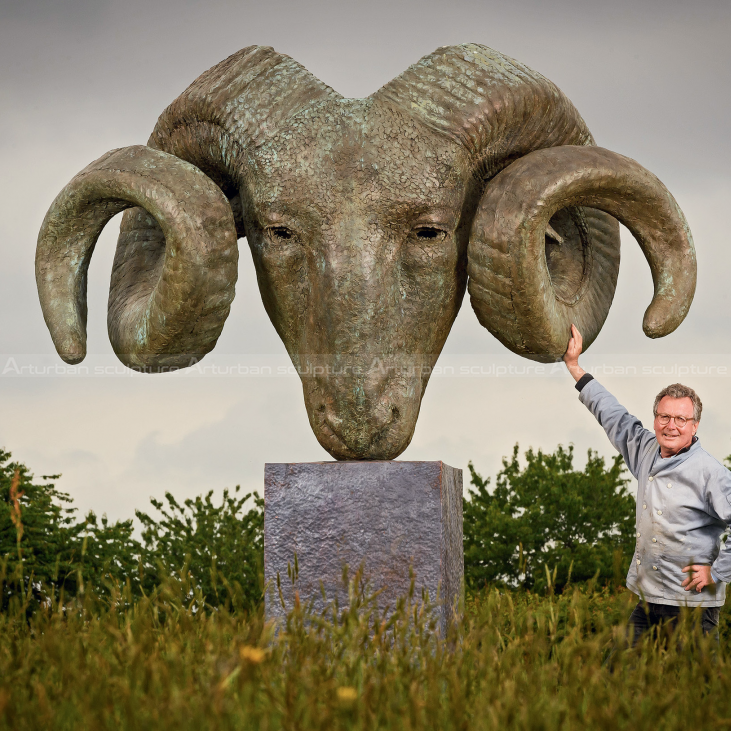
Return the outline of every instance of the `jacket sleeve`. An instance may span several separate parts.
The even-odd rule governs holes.
[[[717,468],[711,476],[707,485],[707,499],[713,512],[726,524],[727,534],[731,528],[731,473],[719,463]],[[711,568],[714,580],[720,580],[726,583],[731,583],[731,536],[725,542],[721,542],[719,553]]]
[[[592,379],[580,390],[579,399],[591,412],[605,431],[610,441],[622,456],[629,470],[634,477],[638,478],[641,459],[651,442],[656,441],[653,433],[644,428],[640,420],[628,412],[596,379]]]

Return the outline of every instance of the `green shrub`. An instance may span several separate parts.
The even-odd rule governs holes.
[[[105,517],[100,523],[92,512],[84,521],[77,522],[71,498],[56,488],[53,481],[60,475],[44,476],[38,482],[24,464],[11,461],[11,454],[0,449],[0,560],[5,560],[8,579],[2,593],[2,608],[6,610],[12,596],[27,595],[33,599],[27,606],[29,611],[48,599],[48,594],[72,596],[83,590],[84,577],[100,590],[102,586],[101,577],[105,575],[120,581],[132,575],[137,563],[135,555],[139,545],[132,539],[132,520],[109,525]]]
[[[245,506],[253,495],[238,496],[241,488],[237,486],[232,495],[225,489],[220,507],[213,504],[211,491],[204,496],[188,499],[181,505],[168,491],[165,495],[167,505],[153,498],[150,502],[162,516],[156,519],[141,511],[135,512],[142,525],[143,546],[141,553],[145,568],[144,586],[150,591],[170,576],[180,571],[184,566],[196,583],[203,601],[210,606],[218,606],[235,597],[237,602],[246,609],[254,611],[263,597],[263,544],[264,500],[257,496],[253,496],[254,507],[245,512]]]
[[[0,561],[4,562],[6,576],[2,592],[2,609],[6,611],[13,600],[24,605],[29,613],[53,600],[75,598],[89,588],[96,597],[110,594],[115,587],[128,585],[131,598],[151,593],[169,577],[184,570],[201,592],[202,601],[214,607],[234,600],[242,608],[253,611],[260,602],[263,590],[263,500],[253,496],[253,507],[245,510],[252,495],[241,495],[238,485],[232,493],[225,489],[220,506],[214,505],[211,492],[180,504],[167,492],[166,503],[150,499],[159,517],[135,511],[142,525],[142,541],[135,539],[133,520],[110,523],[104,515],[100,520],[91,511],[84,520],[78,521],[68,495],[57,490],[53,482],[57,475],[36,480],[25,465],[11,461],[10,453],[0,450]]]
[[[566,449],[559,445],[552,455],[530,449],[525,454],[525,466],[520,466],[517,443],[510,460],[503,458],[503,469],[498,473],[494,490],[488,490],[490,480],[481,478],[470,462],[471,483],[474,487],[464,504],[465,575],[467,586],[473,590],[491,583],[537,590],[563,588],[571,581],[584,582],[596,577],[600,583],[621,583],[631,560],[634,547],[635,502],[628,490],[621,457],[617,455],[607,469],[604,459],[589,450],[584,471],[573,469],[573,446]]]

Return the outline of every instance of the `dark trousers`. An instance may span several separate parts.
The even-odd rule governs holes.
[[[680,615],[681,607],[661,604],[647,603],[639,601],[629,618],[629,625],[632,631],[632,641],[633,647],[637,644],[642,634],[652,627],[663,624],[668,631],[672,631]],[[700,607],[692,610],[696,612],[703,612],[701,621],[703,634],[714,636],[718,642],[719,636],[718,631],[720,607]]]

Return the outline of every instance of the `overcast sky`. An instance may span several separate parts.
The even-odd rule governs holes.
[[[264,462],[329,460],[309,428],[298,377],[219,377],[207,375],[131,376],[114,358],[106,332],[106,303],[118,218],[102,234],[89,272],[89,365],[105,368],[118,364],[118,376],[18,376],[15,366],[59,364],[38,304],[33,268],[37,231],[54,197],[79,170],[110,149],[146,141],[160,112],[199,74],[238,49],[253,44],[270,45],[291,56],[345,96],[365,97],[437,46],[463,42],[483,43],[522,61],[557,83],[578,107],[600,145],[638,160],[666,183],[685,212],[696,240],[699,268],[698,292],[687,320],[673,335],[656,342],[643,337],[641,317],[653,293],[649,269],[632,237],[624,231],[619,284],[609,319],[585,361],[604,370],[601,380],[649,426],[653,395],[668,382],[682,380],[698,390],[706,406],[699,434],[706,448],[720,459],[731,451],[731,349],[728,275],[731,257],[724,224],[731,206],[731,43],[731,4],[728,0],[575,2],[543,0],[406,2],[401,0],[224,2],[64,0],[1,0],[0,19],[0,444],[39,474],[63,473],[59,484],[81,507],[122,519],[168,489],[180,498],[239,484],[252,491],[262,486]],[[578,401],[568,375],[494,377],[495,366],[520,368],[530,363],[509,353],[478,324],[466,299],[441,359],[445,365],[479,367],[494,375],[431,378],[414,438],[401,460],[440,460],[464,469],[471,458],[481,473],[493,475],[514,443],[552,450],[559,443],[575,443],[582,464],[587,447],[612,455],[602,431]],[[202,364],[286,365],[286,354],[261,305],[248,248],[242,240],[238,292],[217,348]],[[616,375],[635,366],[638,376]]]

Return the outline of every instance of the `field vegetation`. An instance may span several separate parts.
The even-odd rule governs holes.
[[[647,636],[637,648],[626,647],[625,622],[636,599],[619,585],[626,558],[626,489],[620,463],[608,466],[590,454],[585,470],[574,471],[571,451],[559,449],[552,455],[530,452],[523,465],[516,454],[505,462],[493,491],[473,469],[473,492],[465,510],[467,592],[462,617],[443,638],[437,631],[432,609],[416,590],[382,615],[357,574],[350,580],[351,604],[316,614],[303,604],[291,607],[285,625],[266,624],[261,603],[260,504],[231,492],[218,506],[207,496],[180,504],[171,496],[153,505],[157,513],[141,520],[141,540],[130,524],[77,518],[50,480],[39,480],[4,452],[0,469],[0,729],[546,729],[719,729],[731,727],[731,669],[724,650],[731,632],[722,611],[721,648],[703,636],[691,612],[674,632]]]

